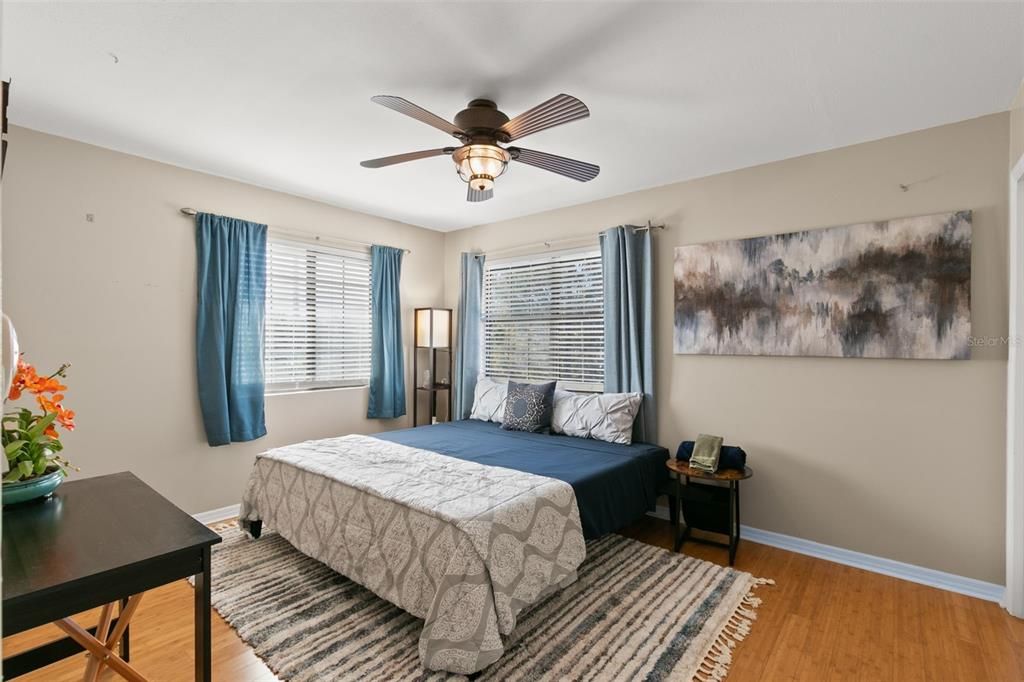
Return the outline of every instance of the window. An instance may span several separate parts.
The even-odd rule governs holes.
[[[268,393],[359,385],[367,384],[370,373],[371,323],[370,300],[370,255],[272,237],[268,241],[265,344],[264,353],[266,389]]]
[[[486,265],[484,289],[483,359],[484,373],[489,377],[528,381],[559,381],[562,387],[579,390],[602,390],[604,381],[603,294],[601,259],[597,249],[583,252],[571,252],[540,258],[497,261]]]

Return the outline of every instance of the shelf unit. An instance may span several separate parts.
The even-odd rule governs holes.
[[[413,374],[415,389],[413,397],[413,427],[452,419],[452,392],[451,388],[453,360],[451,344],[452,336],[452,310],[445,308],[416,308],[415,312],[414,325]],[[429,383],[425,382],[424,371],[429,371]],[[421,423],[422,412],[426,412],[426,420]],[[421,401],[427,404],[421,411]],[[439,413],[439,407],[444,409]]]

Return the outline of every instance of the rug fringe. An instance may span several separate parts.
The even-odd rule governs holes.
[[[711,645],[693,677],[694,682],[721,682],[727,676],[732,660],[732,650],[749,635],[753,622],[757,617],[756,609],[761,605],[762,600],[754,594],[754,589],[764,585],[775,585],[774,579],[754,578],[750,588],[741,600]]]

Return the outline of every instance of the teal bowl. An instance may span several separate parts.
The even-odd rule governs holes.
[[[61,483],[64,478],[64,474],[61,470],[57,470],[28,480],[11,483],[2,483],[2,504],[6,506],[26,502],[50,495]]]

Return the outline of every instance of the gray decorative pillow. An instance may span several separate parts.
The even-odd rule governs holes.
[[[486,377],[480,377],[477,381],[474,392],[474,400],[470,415],[471,419],[501,423],[504,415],[508,385],[506,382],[498,382]]]
[[[585,394],[559,390],[555,392],[552,425],[552,432],[578,437],[589,438],[622,444],[631,444],[633,424],[642,402],[642,395],[638,393],[619,393]]]
[[[506,404],[502,425],[502,429],[532,432],[543,432],[550,429],[554,399],[555,382],[540,384],[522,384],[510,381],[508,385]]]

